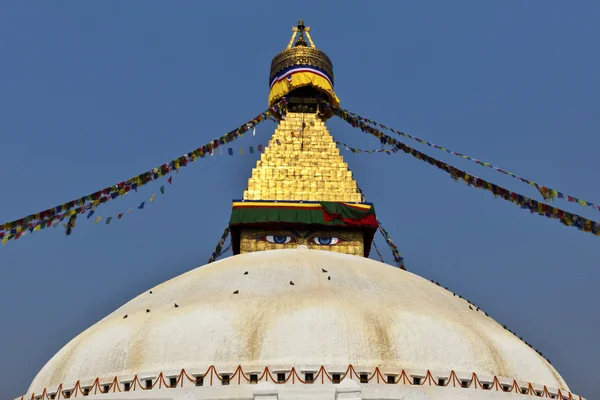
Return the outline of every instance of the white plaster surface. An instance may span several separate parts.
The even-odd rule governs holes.
[[[80,334],[60,350],[41,370],[31,384],[27,395],[60,385],[90,384],[98,377],[103,381],[111,381],[113,377],[156,376],[160,372],[178,374],[183,367],[190,373],[202,373],[213,364],[219,372],[234,372],[238,365],[260,371],[265,367],[316,371],[322,365],[330,372],[344,372],[350,363],[359,371],[372,372],[378,365],[385,374],[406,370],[447,374],[453,370],[468,377],[473,371],[481,376],[499,376],[567,390],[567,386],[553,367],[526,345],[481,311],[470,310],[466,301],[416,275],[373,260],[338,253],[312,250],[276,250],[234,256],[193,270],[146,291]],[[469,399],[472,392],[499,398],[512,394],[479,390],[420,387],[416,394],[404,393],[407,399],[438,398]],[[366,385],[361,394],[363,399],[385,399],[387,393],[373,389],[375,385]],[[162,389],[136,394],[155,398]],[[334,398],[333,385],[317,385],[330,391],[328,398]],[[294,385],[291,390],[309,389],[308,385]],[[117,398],[130,398],[136,393],[121,393]],[[439,396],[444,391],[457,393],[449,397]],[[288,385],[280,385],[280,400]],[[227,390],[240,390],[241,386],[231,385]],[[253,398],[252,391],[241,397]],[[391,398],[402,398],[397,391]],[[107,399],[114,395],[98,396]]]

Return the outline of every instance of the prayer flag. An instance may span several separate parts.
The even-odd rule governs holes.
[[[164,194],[164,185],[162,185],[159,190],[160,190],[161,194]]]
[[[233,149],[232,148],[228,148],[228,153],[229,155],[233,155]]]
[[[103,216],[99,216],[95,219],[95,223],[99,223],[101,221],[102,217]]]
[[[87,216],[87,220],[88,219],[94,214],[94,210],[93,209],[91,210],[90,211]]]
[[[172,177],[169,177],[170,178],[166,181],[170,184],[172,184]]]
[[[118,214],[118,219],[121,219],[123,215],[123,213],[119,213],[121,214]]]
[[[244,153],[243,148],[238,149],[240,150],[240,155],[243,155]]]
[[[152,194],[150,198],[150,202],[153,202],[154,200],[155,194]]]
[[[112,218],[113,217],[107,217],[106,222],[106,224],[109,224],[111,222]]]
[[[251,154],[254,153],[254,149],[252,145],[251,147],[250,145],[249,150]]]
[[[138,207],[138,209],[143,209],[145,204],[145,202],[142,202]]]
[[[258,152],[262,152],[262,144],[259,144],[258,147]]]

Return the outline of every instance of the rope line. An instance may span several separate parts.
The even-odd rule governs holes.
[[[373,239],[373,246],[381,262],[384,263],[384,260],[377,246],[375,241]]]

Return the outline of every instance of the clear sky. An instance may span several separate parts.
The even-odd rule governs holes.
[[[600,2],[477,2],[319,2],[210,2],[105,1],[101,2],[3,2],[0,6],[0,143],[0,222],[15,219],[109,186],[175,158],[240,125],[266,108],[270,59],[287,45],[292,27],[300,17],[311,27],[315,43],[333,59],[337,92],[344,107],[411,134],[486,161],[556,189],[599,203],[598,167],[600,138]],[[544,353],[576,393],[598,399],[600,239],[523,210],[486,192],[454,182],[444,172],[406,155],[342,153],[405,258],[408,269],[465,296]],[[106,226],[81,218],[72,236],[65,238],[62,229],[46,230],[6,244],[0,251],[0,399],[21,396],[44,363],[73,337],[139,293],[206,262],[228,220],[231,199],[240,198],[258,154],[239,156],[238,147],[267,143],[275,125],[269,121],[259,126],[256,134],[235,142],[236,156],[203,159],[184,169],[152,204]],[[425,152],[486,179],[540,200],[536,190],[511,178],[426,147]],[[378,148],[378,142],[338,120],[327,123],[335,138],[364,149]],[[155,183],[133,195],[110,202],[98,210],[98,215],[116,215],[145,200],[160,187]],[[558,200],[553,205],[599,220],[600,212]],[[389,263],[393,259],[381,239],[377,240]]]

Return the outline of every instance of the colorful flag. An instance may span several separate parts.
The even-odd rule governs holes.
[[[112,218],[113,217],[107,217],[106,222],[106,224],[109,224],[111,222]]]
[[[95,223],[99,223],[101,221],[102,217],[103,216],[99,216],[95,219]]]
[[[229,155],[233,155],[233,149],[232,148],[228,148],[228,153]]]
[[[240,150],[240,155],[243,155],[244,153],[243,148],[238,149]]]
[[[145,204],[145,202],[142,202],[138,207],[138,209],[143,209]]]
[[[169,177],[170,178],[166,181],[170,184],[172,184],[172,177]]]
[[[121,214],[118,214],[118,219],[121,219],[123,215],[123,213],[119,213]]]
[[[258,152],[262,152],[262,144],[259,144],[258,147]]]
[[[164,185],[162,185],[159,190],[160,190],[161,194],[164,194]]]
[[[251,146],[250,145],[249,150],[252,155],[254,153],[254,149],[253,146]]]
[[[150,198],[150,202],[152,203],[154,201],[155,195],[156,194],[152,194]]]

